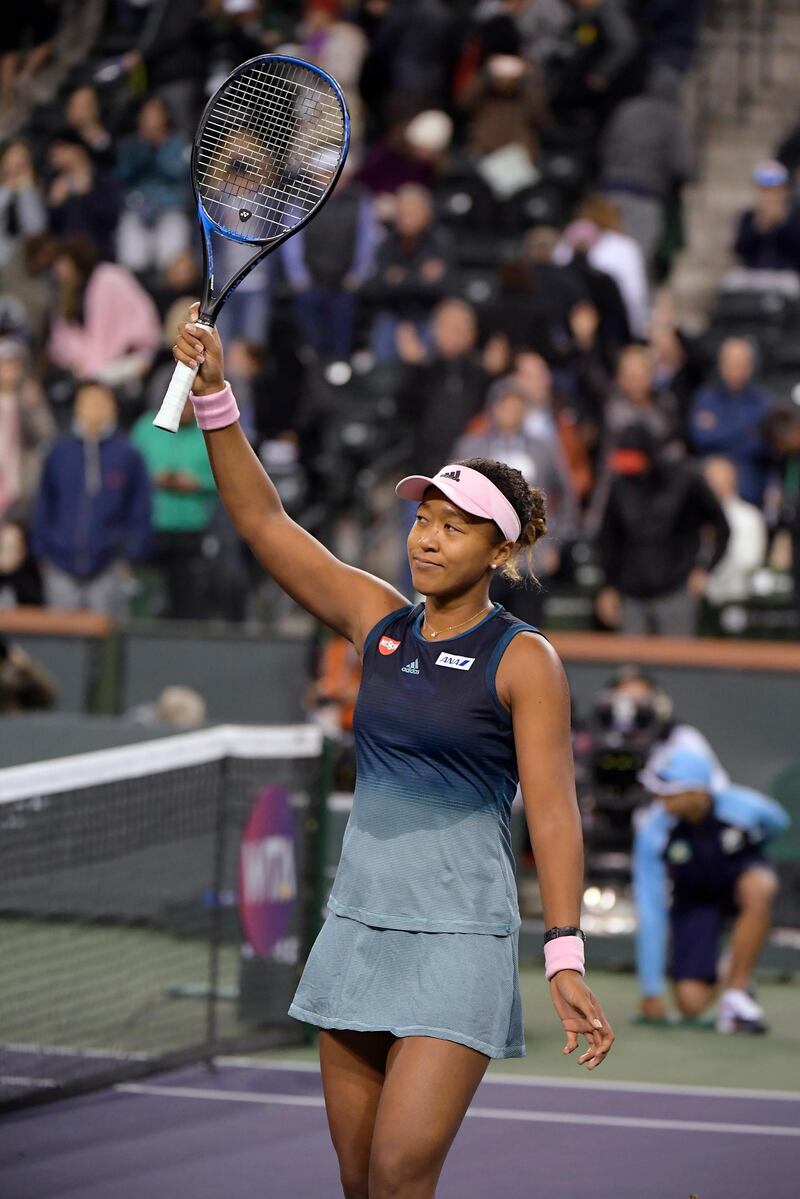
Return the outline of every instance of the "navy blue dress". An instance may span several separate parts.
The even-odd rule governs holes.
[[[519,781],[511,719],[498,700],[494,680],[502,654],[517,633],[536,630],[513,617],[498,604],[478,625],[455,637],[427,641],[420,632],[424,606],[404,607],[381,620],[370,632],[364,645],[362,682],[354,716],[358,779],[326,920],[307,961],[289,1015],[321,1027],[392,1031],[396,1036],[425,1035],[457,1041],[495,1058],[525,1056],[518,968],[519,915],[510,829],[511,807]]]

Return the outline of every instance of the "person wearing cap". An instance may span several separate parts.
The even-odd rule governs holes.
[[[751,993],[753,974],[770,926],[772,904],[778,888],[777,878],[764,852],[765,842],[788,827],[789,819],[779,803],[751,788],[715,782],[713,761],[703,753],[680,747],[646,767],[638,778],[656,799],[637,824],[634,841],[633,876],[638,918],[636,954],[644,1017],[659,1020],[667,1017],[663,994],[669,930],[671,934],[671,972],[676,1006],[685,1017],[698,1017],[711,1005],[723,985],[716,1018],[719,1033],[766,1032],[765,1014]],[[734,918],[727,965],[721,980],[718,962],[719,942],[727,918]],[[672,888],[671,900],[667,894],[668,882]]]
[[[224,373],[220,334],[196,325],[197,305],[181,328],[173,353],[179,362],[199,367],[192,398],[220,495],[235,527],[276,582],[312,615],[353,643],[362,660],[362,681],[355,709],[357,784],[325,922],[306,963],[288,1014],[319,1028],[320,1059],[328,1120],[345,1196],[399,1193],[413,1180],[414,1195],[433,1196],[444,1159],[490,1060],[525,1055],[517,950],[520,921],[508,820],[519,781],[534,845],[547,925],[544,949],[552,1002],[566,1032],[565,1054],[588,1041],[578,1061],[593,1071],[610,1050],[614,1034],[585,980],[580,913],[583,876],[582,843],[571,756],[569,695],[562,666],[549,644],[536,630],[489,601],[489,585],[498,572],[513,570],[545,532],[544,497],[507,464],[478,458],[401,480],[395,492],[418,505],[407,546],[413,584],[424,600],[412,605],[388,583],[338,560],[286,514],[276,490],[238,425],[238,408]]]
[[[757,163],[751,176],[756,189],[756,206],[744,212],[739,221],[734,250],[745,267],[762,270],[800,270],[800,214],[792,204],[789,183],[789,174],[785,166],[776,160]]]

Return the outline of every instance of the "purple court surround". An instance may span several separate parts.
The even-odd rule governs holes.
[[[575,1084],[491,1074],[481,1085],[447,1160],[436,1199],[577,1199],[687,1199],[693,1193],[700,1199],[795,1199],[800,1155],[800,1094],[649,1087],[587,1079]],[[4,1199],[185,1199],[251,1199],[256,1194],[291,1199],[340,1199],[337,1165],[329,1140],[317,1068],[223,1062],[214,1072],[194,1067],[115,1089],[14,1114],[0,1123],[0,1193]]]

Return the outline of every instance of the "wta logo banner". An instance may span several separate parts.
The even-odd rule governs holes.
[[[253,805],[242,836],[239,867],[239,911],[245,938],[256,955],[266,957],[273,955],[290,927],[298,894],[295,846],[295,817],[285,787],[273,786],[264,790]]]

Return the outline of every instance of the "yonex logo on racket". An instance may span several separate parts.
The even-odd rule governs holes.
[[[246,222],[251,218],[252,214],[251,210],[244,208],[239,208],[239,217],[241,221]]]

